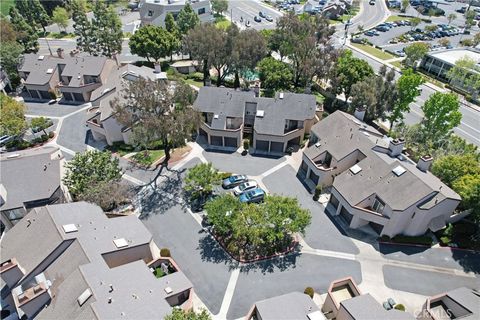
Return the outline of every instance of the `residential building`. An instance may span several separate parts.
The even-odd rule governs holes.
[[[0,90],[3,94],[7,94],[7,92],[11,92],[12,90],[10,80],[7,73],[1,65],[0,66]]]
[[[316,101],[314,95],[287,93],[277,93],[275,98],[257,97],[254,91],[238,91],[233,89],[213,87],[202,87],[194,104],[194,108],[202,113],[203,120],[199,130],[199,136],[204,139],[208,148],[236,149],[240,147],[244,136],[250,137],[253,153],[283,154],[290,147],[300,146],[305,134],[310,133],[310,128],[314,124],[316,108]]]
[[[480,292],[464,287],[462,287],[428,298],[418,318],[420,320],[441,320],[460,319],[471,320],[480,318]]]
[[[48,146],[40,148],[20,151],[13,153],[5,153],[0,155],[0,219],[2,224],[7,230],[11,228],[16,224],[33,208],[46,205],[65,201],[66,190],[61,181],[64,159],[63,155],[57,147]]]
[[[180,60],[182,61],[177,61],[170,65],[170,67],[174,69],[178,72],[182,74],[188,74],[196,72],[198,63],[194,60]]]
[[[423,157],[416,163],[409,159],[403,152],[405,142],[402,138],[393,140],[385,137],[375,129],[351,115],[337,110],[313,127],[309,146],[304,153],[299,175],[312,190],[318,185],[331,188],[330,202],[326,209],[334,215],[340,215],[348,224],[350,228],[359,228],[368,225],[379,234],[392,237],[398,234],[413,236],[424,234],[428,230],[436,231],[444,227],[461,200],[460,196],[443,183],[428,170],[434,159],[427,155]],[[357,117],[362,118],[362,111],[357,111]]]
[[[116,63],[113,59],[109,59],[105,57],[77,54],[72,51],[70,55],[64,55],[63,50],[59,49],[56,56],[35,54],[33,53],[24,55],[21,63],[18,68],[18,71],[26,90],[28,99],[39,100],[52,100],[56,93],[61,93],[63,102],[68,103],[82,103],[91,101],[92,92],[104,84],[113,69],[117,67]]]
[[[455,48],[453,49],[435,51],[431,51],[424,56],[420,64],[420,69],[432,76],[450,84],[450,85],[459,90],[471,94],[473,99],[480,99],[480,92],[476,89],[464,86],[464,81],[450,81],[447,76],[448,71],[454,66],[458,60],[467,57],[472,60],[475,61],[477,69],[466,70],[465,77],[468,77],[472,74],[479,74],[480,66],[480,50],[472,48]]]
[[[346,320],[415,320],[412,314],[402,311],[394,309],[388,311],[381,305],[369,294],[362,294],[354,281],[351,277],[347,277],[332,282],[329,287],[322,310],[327,319]]]
[[[322,320],[326,319],[318,307],[308,295],[298,292],[292,292],[290,293],[271,298],[256,302],[252,307],[245,319],[248,320],[255,319],[270,320],[289,320],[293,319],[298,320]]]
[[[165,18],[168,13],[172,14],[175,20],[177,20],[178,15],[187,3],[191,6],[194,12],[198,15],[200,22],[210,22],[214,20],[213,13],[211,9],[211,4],[209,0],[141,0],[139,6],[140,17],[142,25],[153,25],[165,27]]]
[[[20,318],[53,319],[162,319],[176,306],[187,310],[191,307],[192,285],[173,260],[159,255],[159,250],[145,226],[134,215],[109,219],[98,206],[84,202],[52,205],[34,209],[8,232],[1,241],[2,259],[0,274],[2,281],[2,310],[8,310]]]
[[[125,101],[121,92],[129,81],[135,81],[141,78],[154,81],[157,80],[167,80],[166,73],[162,72],[156,72],[154,69],[143,66],[139,67],[129,64],[128,65],[113,69],[108,78],[108,81],[94,91],[92,94],[93,105],[98,107],[96,114],[87,120],[87,125],[90,129],[95,140],[105,140],[109,146],[118,141],[128,144],[131,132],[131,128],[123,126],[116,120],[114,111],[110,103],[116,98],[120,102]]]

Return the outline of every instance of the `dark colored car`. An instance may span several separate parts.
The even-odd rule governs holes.
[[[259,16],[255,16],[254,19],[254,21],[259,23],[260,21],[261,23],[261,18]]]
[[[223,188],[226,189],[230,189],[235,187],[240,184],[248,181],[248,178],[244,175],[233,175],[223,180],[222,185]]]
[[[376,27],[376,30],[383,32],[389,31],[390,29],[388,27],[384,26],[380,26]]]
[[[256,189],[248,191],[248,192],[242,194],[239,198],[240,202],[247,203],[258,203],[263,202],[263,201],[265,197],[265,192],[264,190],[260,188],[256,188]]]
[[[266,18],[266,16],[261,10],[258,15],[262,18]]]

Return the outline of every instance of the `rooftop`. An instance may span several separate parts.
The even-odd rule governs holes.
[[[475,61],[477,65],[480,65],[480,51],[473,49],[457,48],[449,49],[438,51],[429,52],[429,55],[436,58],[444,61],[452,65],[453,65],[460,59],[467,57]]]
[[[255,306],[259,315],[262,320],[289,320],[293,319],[300,320],[304,319],[307,320],[320,320],[325,319],[320,310],[309,296],[303,293],[297,292],[293,292],[286,294],[260,301],[255,303]]]
[[[383,308],[369,293],[357,296],[351,299],[345,300],[340,303],[342,308],[346,310],[350,314],[354,320],[383,320],[387,319],[392,320],[413,320],[415,319],[412,314],[406,312],[393,309],[388,311]]]

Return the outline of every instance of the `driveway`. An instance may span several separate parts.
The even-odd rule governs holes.
[[[76,105],[58,104],[49,105],[48,103],[24,102],[27,108],[26,115],[38,116],[53,117],[61,117],[65,116],[82,108],[87,105]]]
[[[283,162],[286,158],[268,158],[249,155],[243,156],[236,152],[232,153],[222,152],[210,152],[204,151],[202,155],[204,156],[206,160],[213,163],[214,167],[221,171],[254,176],[257,176]]]
[[[86,121],[91,114],[84,110],[68,117],[64,119],[59,134],[57,141],[58,144],[75,152],[81,152],[87,149],[87,132]]]

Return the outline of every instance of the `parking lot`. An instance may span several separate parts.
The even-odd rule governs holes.
[[[225,14],[234,21],[234,23],[242,29],[247,28],[246,25],[249,21],[251,28],[258,30],[267,29],[274,29],[276,25],[276,20],[283,14],[272,7],[265,4],[260,1],[250,0],[233,0],[228,2],[229,3],[228,12]],[[259,12],[261,12],[270,17],[272,21],[268,21],[264,18],[260,18],[260,22],[255,21],[255,16],[259,17]]]

